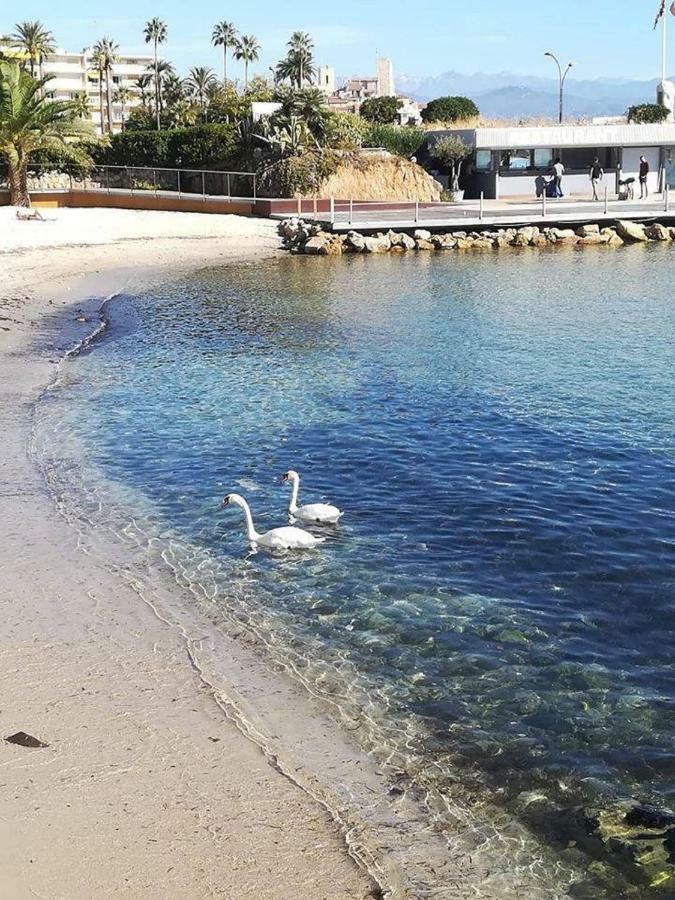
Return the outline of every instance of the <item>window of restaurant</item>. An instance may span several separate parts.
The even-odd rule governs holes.
[[[538,169],[549,169],[552,167],[554,160],[553,152],[552,148],[541,148],[534,150],[533,157],[534,167]]]
[[[566,148],[561,151],[562,162],[567,170],[587,171],[597,157],[601,166],[605,169],[613,168],[611,148]]]
[[[492,150],[480,149],[476,151],[475,166],[476,170],[481,172],[490,171],[492,167]]]
[[[534,169],[541,170],[549,170],[553,163],[554,153],[552,148],[539,148],[537,149],[522,149],[501,151],[500,156],[500,170],[505,171],[521,171]]]
[[[515,171],[527,169],[531,167],[531,150],[517,149],[515,150],[507,150],[501,152],[500,163],[500,168]]]

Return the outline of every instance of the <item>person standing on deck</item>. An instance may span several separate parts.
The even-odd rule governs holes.
[[[599,182],[603,180],[604,175],[604,171],[599,162],[598,157],[595,157],[589,171],[589,175],[592,186],[593,194],[593,201],[599,201],[597,190]]]
[[[553,167],[554,177],[555,194],[557,198],[561,198],[564,196],[562,190],[562,179],[565,169],[561,161],[560,157],[556,157]]]
[[[640,195],[640,199],[646,199],[648,196],[648,176],[650,169],[649,164],[644,155],[640,157],[639,178],[641,194]]]

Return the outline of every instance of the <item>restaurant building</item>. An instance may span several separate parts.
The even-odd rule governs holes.
[[[461,183],[467,198],[477,198],[482,191],[486,199],[502,199],[537,196],[544,180],[551,178],[554,161],[559,157],[565,168],[563,190],[567,196],[586,196],[590,193],[589,170],[596,156],[605,172],[604,184],[612,197],[620,192],[620,182],[630,178],[638,179],[641,155],[649,162],[648,186],[651,194],[663,191],[666,184],[675,189],[675,124],[632,124],[620,123],[597,125],[554,125],[542,127],[502,127],[436,131],[429,135],[426,151],[427,165],[433,173],[433,147],[438,140],[449,135],[459,136],[471,153],[463,168]]]

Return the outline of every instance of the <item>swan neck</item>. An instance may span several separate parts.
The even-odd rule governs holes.
[[[254,542],[258,540],[259,536],[255,529],[251,510],[246,500],[240,499],[239,504],[244,513],[248,540]]]
[[[300,481],[298,477],[292,478],[292,491],[290,505],[289,509],[291,513],[295,512],[298,508],[298,497],[299,493]]]

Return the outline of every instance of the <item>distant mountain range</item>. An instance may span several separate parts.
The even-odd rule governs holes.
[[[450,71],[437,76],[429,77],[398,76],[396,84],[397,91],[421,102],[445,95],[464,95],[474,100],[485,117],[495,118],[556,117],[558,112],[558,80],[503,72],[495,74],[477,73],[469,75]],[[575,80],[569,77],[565,86],[565,116],[578,117],[622,115],[634,103],[655,102],[658,79],[644,81],[603,78],[595,80]]]

